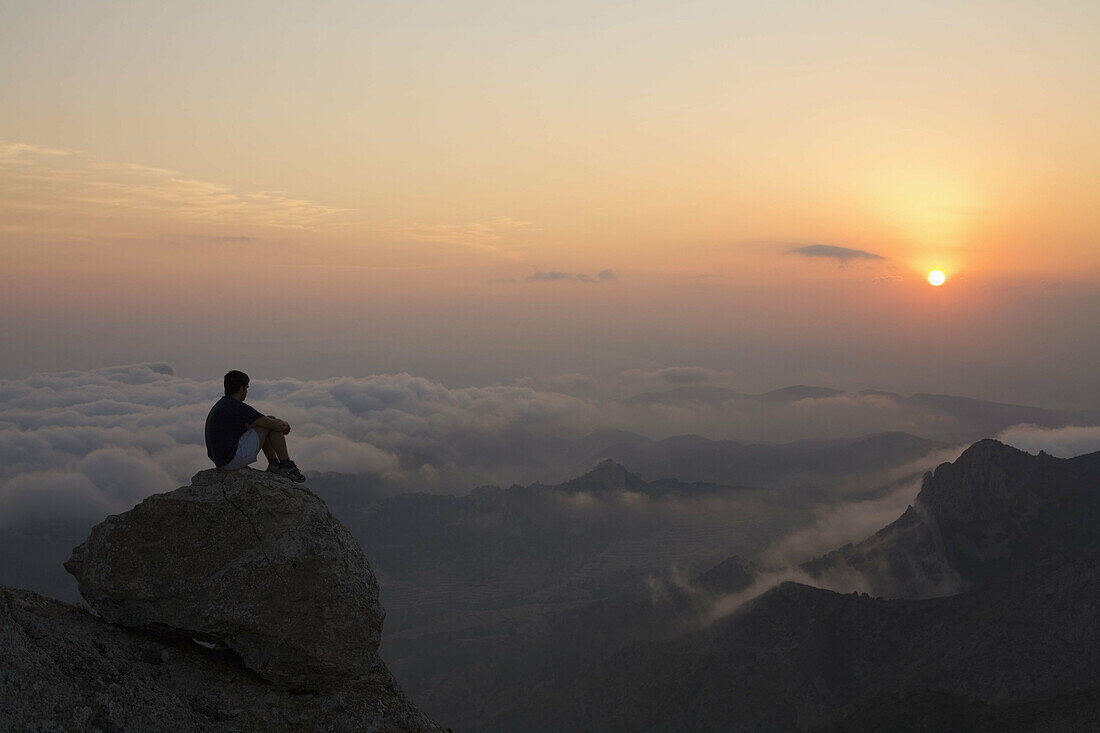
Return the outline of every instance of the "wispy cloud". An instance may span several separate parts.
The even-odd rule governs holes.
[[[201,240],[219,243],[246,243],[259,241],[261,238],[249,236],[215,235],[213,236],[199,237]]]
[[[567,280],[572,280],[575,276],[571,274],[559,271],[538,271],[528,276],[524,279],[531,282],[551,282]]]
[[[523,234],[540,231],[530,222],[508,216],[500,216],[464,223],[454,223],[432,224],[412,222],[392,222],[381,229],[383,235],[405,240],[463,245],[477,250],[501,254],[510,254],[509,241]]]
[[[612,281],[617,279],[617,276],[612,269],[605,269],[594,275],[590,275],[583,273],[570,273],[559,271],[537,271],[523,279],[529,282],[552,282],[573,281],[585,283],[596,283]]]
[[[23,228],[41,232],[43,228],[74,227],[74,221],[123,219],[151,215],[165,219],[302,229],[332,228],[342,225],[349,210],[293,197],[278,191],[240,192],[225,184],[192,178],[174,170],[103,160],[81,153],[16,142],[0,141],[0,220],[9,230],[20,228],[19,221],[31,219]],[[52,225],[34,218],[40,213],[49,213]]]
[[[881,260],[885,258],[880,255],[863,250],[824,244],[815,244],[796,247],[787,251],[792,254],[815,258],[826,258],[845,262],[853,260]]]
[[[1057,457],[1068,458],[1100,450],[1100,426],[1075,426],[1051,429],[1032,425],[1023,424],[1009,428],[998,435],[996,439],[1031,453],[1045,451]]]

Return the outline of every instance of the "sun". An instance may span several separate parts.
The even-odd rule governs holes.
[[[946,280],[946,276],[943,271],[937,269],[929,272],[927,278],[930,284],[937,287],[943,285]]]

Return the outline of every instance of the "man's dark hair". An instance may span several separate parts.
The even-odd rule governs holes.
[[[236,370],[230,370],[224,377],[224,387],[226,396],[230,396],[236,393],[239,389],[248,385],[250,380],[248,375],[243,372]]]

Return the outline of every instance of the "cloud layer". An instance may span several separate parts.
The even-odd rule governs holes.
[[[293,456],[306,470],[376,474],[410,490],[463,491],[480,484],[565,480],[561,450],[569,450],[568,461],[584,462],[584,444],[571,442],[600,429],[626,430],[655,439],[693,433],[712,438],[783,441],[807,438],[832,438],[895,430],[936,438],[947,436],[965,427],[932,404],[915,404],[879,393],[842,393],[820,398],[747,399],[732,390],[735,374],[687,366],[655,370],[633,370],[603,377],[578,374],[492,386],[455,389],[408,373],[313,381],[253,379],[250,401],[263,411],[289,420],[295,429],[289,440]],[[169,364],[151,363],[89,371],[40,374],[22,380],[0,381],[0,524],[71,514],[98,517],[125,509],[146,495],[184,485],[194,472],[208,467],[202,429],[208,409],[222,394],[220,381],[199,381],[178,376]],[[1019,426],[1001,434],[1001,439],[1030,451],[1044,449],[1058,456],[1100,448],[1100,427],[1052,429]],[[676,394],[689,389],[685,398],[634,401],[626,398],[648,392]],[[709,400],[701,403],[690,395],[704,387]]]
[[[583,273],[570,273],[559,271],[538,271],[526,277],[524,281],[531,282],[551,282],[574,281],[585,283],[596,283],[612,281],[617,279],[615,272],[610,269],[604,269],[594,275],[590,275]]]
[[[815,244],[802,246],[791,249],[790,253],[808,257],[833,259],[845,262],[851,260],[883,260],[882,256],[868,251],[831,245]]]
[[[0,382],[0,524],[58,517],[58,512],[99,517],[123,510],[148,495],[186,483],[194,472],[211,466],[205,455],[203,429],[206,413],[223,392],[219,381],[204,382],[178,377],[168,364],[145,364],[92,371],[41,374],[22,380]],[[492,441],[500,433],[521,425],[553,430],[562,419],[584,417],[591,408],[579,399],[524,387],[494,387],[451,390],[422,378],[401,374],[307,382],[287,379],[273,382],[253,381],[252,403],[291,422],[294,427],[290,442],[295,459],[309,470],[404,476],[397,456],[424,456],[448,469],[460,461],[463,448]],[[415,470],[417,481],[432,472]]]
[[[1043,451],[1060,458],[1070,458],[1080,455],[1100,451],[1100,426],[1076,426],[1060,428],[1044,428],[1031,425],[1018,425],[1001,432],[996,438],[1002,442],[1033,454]]]

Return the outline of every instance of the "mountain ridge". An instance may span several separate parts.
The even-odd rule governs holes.
[[[959,713],[954,725],[982,710],[991,711],[1007,730],[1033,730],[1059,719],[1071,730],[1086,729],[1097,706],[1088,692],[1097,688],[1096,670],[1100,663],[1100,546],[1096,502],[1100,494],[1100,452],[1066,460],[1027,454],[994,441],[980,441],[952,464],[943,464],[925,480],[929,503],[946,519],[967,519],[949,512],[952,503],[937,503],[941,492],[960,502],[966,496],[1020,497],[1042,492],[1054,499],[1023,518],[1007,545],[1011,558],[1020,561],[1007,572],[972,573],[961,592],[917,599],[885,599],[858,592],[845,594],[790,581],[781,583],[706,626],[665,640],[636,642],[597,662],[581,679],[567,680],[540,699],[517,704],[484,729],[505,730],[521,721],[538,721],[535,731],[578,727],[614,731],[688,728],[695,730],[859,730],[862,722],[885,730],[886,720],[905,720],[910,730],[940,730],[916,717],[927,710],[930,698],[949,701]],[[1063,531],[1076,513],[1087,532]],[[883,701],[896,701],[900,708],[883,710]]]
[[[1063,460],[1044,453],[1035,456],[988,438],[972,445],[953,462],[944,463],[925,475],[919,495],[901,517],[862,542],[848,545],[803,564],[802,568],[820,580],[839,568],[852,568],[868,580],[872,593],[893,597],[918,598],[952,594],[976,583],[1010,575],[1022,565],[1039,560],[1059,548],[1066,550],[1087,544],[1095,532],[1100,498],[1100,451]]]

